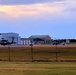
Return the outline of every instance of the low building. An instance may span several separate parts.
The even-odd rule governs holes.
[[[31,43],[38,44],[50,44],[51,42],[51,37],[48,35],[33,35],[29,37],[29,38],[31,42]]]
[[[52,44],[54,45],[58,44],[56,45],[60,44],[58,45],[66,44],[70,44],[70,39],[55,39],[57,40],[53,40]]]
[[[19,34],[15,33],[0,33],[0,40],[8,40],[8,42],[11,42],[14,37],[14,42],[16,42],[12,45],[20,45],[21,43],[21,36],[20,38]]]
[[[30,43],[30,39],[28,38],[21,38],[21,45],[29,45]]]

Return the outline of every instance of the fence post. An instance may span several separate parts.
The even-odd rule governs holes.
[[[57,43],[56,45],[56,63],[58,60],[58,56],[57,47]]]
[[[33,63],[33,44],[30,44],[31,48],[31,60]]]
[[[56,39],[56,45],[55,43],[56,47],[56,63],[58,60],[58,53],[57,49],[58,41]]]
[[[8,44],[8,59],[10,62],[10,46]]]

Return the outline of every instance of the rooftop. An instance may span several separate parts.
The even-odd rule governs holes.
[[[48,35],[33,35],[28,38],[44,38],[48,36],[51,37]]]

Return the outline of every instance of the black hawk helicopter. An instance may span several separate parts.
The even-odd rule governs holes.
[[[9,41],[4,39],[0,40],[0,44],[4,46],[7,45],[15,44],[14,39],[13,37],[11,42],[9,42]]]

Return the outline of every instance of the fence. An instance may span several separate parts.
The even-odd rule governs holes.
[[[62,61],[63,62],[67,61],[76,62],[76,47],[74,46],[75,47],[69,46],[59,46],[55,45],[57,46],[45,45],[43,46],[26,46],[12,47],[14,46],[10,47],[11,46],[0,47],[0,61],[34,61],[32,62],[36,61],[41,62],[39,61],[44,62],[56,62],[54,61],[58,62],[56,61],[61,62]]]

